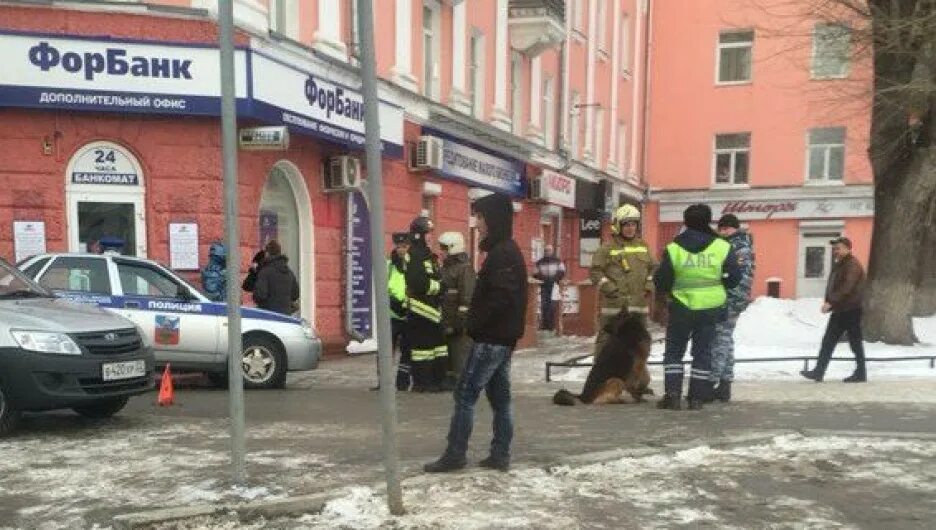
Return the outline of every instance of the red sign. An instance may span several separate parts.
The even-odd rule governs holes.
[[[540,178],[545,192],[545,199],[551,203],[568,208],[575,208],[575,180],[554,171],[544,170]]]

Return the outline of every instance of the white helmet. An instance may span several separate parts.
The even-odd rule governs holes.
[[[611,231],[615,234],[618,234],[620,230],[620,224],[624,222],[640,222],[641,218],[640,210],[634,206],[629,204],[624,204],[615,210],[612,215]]]
[[[447,247],[447,252],[450,254],[457,254],[465,252],[465,244],[463,235],[458,232],[444,232],[438,239],[438,244]]]

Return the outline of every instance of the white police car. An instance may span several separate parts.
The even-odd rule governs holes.
[[[58,296],[82,303],[97,305],[134,321],[144,332],[153,346],[157,364],[161,366],[171,362],[172,370],[204,372],[220,385],[227,373],[227,331],[226,304],[212,302],[176,274],[153,261],[118,255],[72,254],[47,254],[32,257],[18,265],[22,271]],[[304,320],[264,310],[243,308],[242,316],[244,380],[247,388],[283,388],[287,371],[311,370],[317,367],[322,347],[312,326]]]

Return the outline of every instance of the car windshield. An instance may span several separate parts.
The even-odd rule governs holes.
[[[28,278],[20,271],[3,259],[0,259],[0,299],[39,297],[53,297],[51,293]]]

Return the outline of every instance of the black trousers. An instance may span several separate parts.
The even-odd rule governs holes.
[[[551,282],[544,282],[540,288],[540,293],[541,303],[540,307],[541,311],[541,324],[540,329],[545,330],[553,330],[554,326],[554,316],[552,294],[554,284]]]
[[[865,356],[861,326],[862,313],[860,309],[831,313],[823,339],[815,371],[818,375],[824,375],[836,346],[843,334],[847,333],[848,341],[855,358],[857,366],[856,373],[866,375]]]
[[[690,341],[692,358],[688,396],[693,399],[703,399],[711,393],[712,383],[710,379],[712,366],[712,353],[716,332],[716,324],[723,315],[723,309],[692,311],[672,301],[669,306],[669,320],[667,326],[664,359],[664,376],[665,394],[681,396],[684,376],[684,369],[682,361]]]

